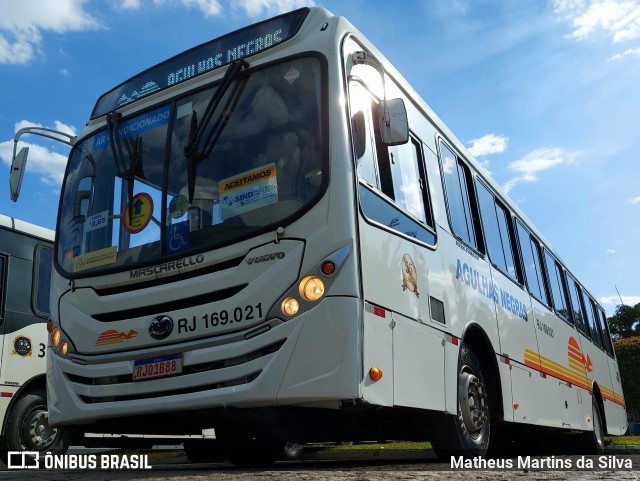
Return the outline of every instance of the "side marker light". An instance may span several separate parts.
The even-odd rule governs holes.
[[[374,381],[379,381],[382,377],[383,373],[380,369],[376,367],[372,367],[369,372],[369,374],[370,378]]]
[[[336,267],[334,263],[330,261],[327,261],[322,264],[321,269],[321,270],[323,274],[328,276],[332,275],[335,271]]]

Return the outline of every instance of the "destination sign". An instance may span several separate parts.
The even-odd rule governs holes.
[[[98,100],[91,116],[92,119],[103,115],[114,110],[189,79],[206,73],[235,61],[275,46],[295,36],[309,11],[307,7],[248,27],[203,44],[171,58],[137,75],[101,96]]]

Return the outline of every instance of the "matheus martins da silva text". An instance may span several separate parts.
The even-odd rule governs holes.
[[[584,456],[572,459],[552,456],[544,457],[519,456],[513,459],[485,459],[480,457],[468,458],[452,456],[450,464],[452,469],[588,469],[633,469],[633,463],[631,459],[612,455],[604,455],[597,457],[586,457]]]

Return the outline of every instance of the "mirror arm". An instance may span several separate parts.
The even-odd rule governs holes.
[[[26,127],[17,131],[14,137],[13,160],[16,157],[17,145],[20,138],[23,134],[30,134],[42,136],[68,145],[73,146],[78,137],[57,130],[46,128],[33,126],[35,127]]]

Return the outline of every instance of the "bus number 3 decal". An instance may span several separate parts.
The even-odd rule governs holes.
[[[263,313],[261,303],[254,305],[249,305],[242,307],[237,307],[232,310],[228,310],[224,309],[210,313],[205,314],[199,318],[196,316],[190,316],[190,318],[182,318],[178,319],[178,333],[189,332],[195,331],[198,327],[203,325],[206,329],[238,323],[245,321],[250,321],[262,318]]]

